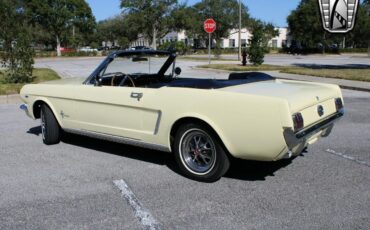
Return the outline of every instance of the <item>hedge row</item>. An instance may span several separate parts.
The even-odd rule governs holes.
[[[62,56],[65,57],[82,57],[86,56],[89,57],[101,55],[100,53],[95,51],[93,52],[75,51],[77,52],[62,52]],[[57,57],[57,52],[55,51],[36,51],[35,53],[35,57]]]
[[[62,57],[85,57],[102,56],[106,56],[115,51],[111,51],[89,52],[85,52],[81,51],[62,53]],[[344,53],[367,53],[369,52],[368,48],[347,48],[343,49],[334,49],[336,50],[326,49],[324,53],[333,53],[337,54]],[[180,54],[208,54],[208,49],[191,49],[193,48],[184,49],[184,48],[179,51]],[[56,57],[57,53],[54,51],[35,51],[35,57]],[[269,53],[292,53],[292,50],[285,48],[286,49],[280,48],[272,48],[268,48]],[[220,50],[220,54],[234,54],[238,53],[238,48],[225,48]],[[318,53],[322,53],[322,50],[315,48],[310,49],[306,48],[299,51],[300,53],[311,54]],[[211,53],[214,53],[214,49],[212,49]]]

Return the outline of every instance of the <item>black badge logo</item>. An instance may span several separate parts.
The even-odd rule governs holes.
[[[350,31],[354,28],[357,11],[359,3],[359,0],[318,0],[319,2],[322,19],[324,29],[332,33],[345,33]]]
[[[317,109],[318,114],[321,118],[324,114],[324,110],[323,106],[319,105]]]

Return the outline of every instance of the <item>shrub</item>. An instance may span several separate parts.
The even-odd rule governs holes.
[[[256,25],[253,30],[251,41],[251,46],[250,46],[248,54],[249,54],[249,61],[255,65],[261,65],[264,61],[264,56],[266,51],[266,47],[264,44],[264,31],[262,26],[258,25]]]
[[[4,52],[1,52],[2,66],[4,69],[5,67],[3,80],[8,83],[27,83],[32,81],[32,73],[34,61],[33,60],[34,52],[30,45],[31,41],[27,33],[19,33],[17,38],[12,41],[8,40],[8,42],[4,41]]]
[[[95,51],[91,52],[79,51],[74,51],[76,52],[72,52],[62,53],[63,58],[64,57],[85,57],[83,56],[91,57],[99,55],[97,54],[99,53]]]
[[[2,48],[2,52],[0,52],[1,65],[4,69],[3,80],[9,83],[17,83],[30,82],[32,81],[33,57],[34,53],[31,44],[30,31],[25,22],[24,10],[22,10],[22,5],[20,5],[21,1],[1,0],[0,3],[0,41]]]
[[[177,42],[166,42],[160,45],[159,48],[161,50],[168,50],[175,51],[180,54],[182,55],[187,53],[188,49],[188,47],[184,44],[186,43],[179,41],[175,41]]]

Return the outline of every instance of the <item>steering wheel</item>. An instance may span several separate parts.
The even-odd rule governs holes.
[[[127,80],[128,78],[130,82],[132,87],[136,87],[134,81],[131,76],[130,76],[127,74],[125,74],[125,76],[119,84],[119,86],[124,86]]]
[[[114,74],[111,80],[111,86],[115,86],[114,82],[115,82],[116,77],[123,76],[127,75],[121,72],[117,72],[115,73]]]

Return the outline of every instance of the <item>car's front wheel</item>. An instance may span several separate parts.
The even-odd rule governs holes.
[[[41,126],[42,136],[44,144],[49,145],[58,144],[60,141],[60,133],[61,133],[59,125],[53,113],[49,107],[47,105],[43,104],[41,107],[41,115],[40,113]]]
[[[176,160],[182,172],[189,177],[198,180],[212,182],[221,178],[227,171],[230,164],[229,159],[218,137],[212,129],[204,125],[195,123],[189,123],[181,126],[176,133],[174,145],[174,151]]]

